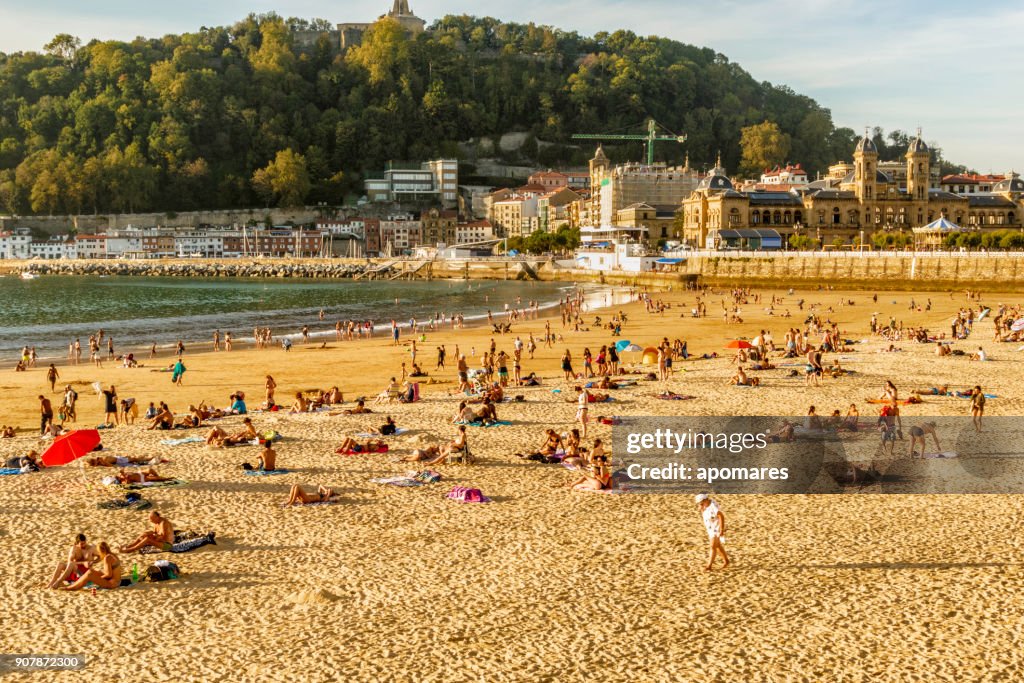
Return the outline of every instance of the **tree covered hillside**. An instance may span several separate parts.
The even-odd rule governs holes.
[[[786,157],[815,171],[851,153],[855,132],[834,127],[829,110],[783,86],[757,82],[738,65],[711,50],[623,31],[586,37],[548,27],[504,23],[488,18],[449,16],[435,23],[428,32],[410,40],[393,21],[379,21],[367,34],[362,45],[341,55],[325,37],[314,50],[293,49],[292,28],[310,28],[310,22],[253,14],[235,25],[130,42],[96,41],[84,46],[71,36],[59,35],[40,53],[0,54],[0,210],[24,213],[80,213],[255,206],[339,201],[344,193],[358,190],[363,172],[381,169],[387,160],[416,160],[459,155],[458,142],[517,130],[531,133],[522,152],[543,166],[585,162],[594,146],[573,147],[569,136],[576,132],[639,132],[649,116],[673,131],[689,134],[688,144],[659,146],[658,158],[680,163],[687,151],[694,165],[711,162],[719,149],[728,168],[739,168],[741,129],[767,121],[776,123],[789,144]],[[613,151],[613,157],[640,159],[638,144]]]

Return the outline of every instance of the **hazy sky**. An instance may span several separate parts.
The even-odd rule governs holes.
[[[785,84],[831,108],[835,123],[860,130],[867,125],[911,131],[921,125],[925,139],[944,148],[947,157],[984,171],[1024,170],[1024,143],[1018,126],[1024,110],[1024,39],[1024,4],[1018,0],[990,0],[984,3],[941,0],[707,0],[699,3],[680,0],[523,0],[517,2],[409,0],[414,12],[429,22],[445,14],[489,15],[512,21],[541,23],[586,33],[624,28],[643,34],[657,34],[717,50],[740,64],[757,79]],[[124,39],[190,31],[200,27],[230,24],[251,12],[275,11],[284,16],[316,17],[335,22],[372,20],[390,7],[390,0],[343,2],[320,0],[180,0],[168,3],[144,3],[133,0],[37,0],[31,3],[0,0],[0,52],[39,49],[56,33],[68,32],[87,40],[94,37]]]

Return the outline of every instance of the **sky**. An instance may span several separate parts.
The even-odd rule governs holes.
[[[1024,39],[1024,4],[1018,0],[992,0],[982,3],[960,0],[707,0],[698,3],[681,0],[522,0],[512,3],[487,0],[409,0],[412,11],[429,22],[446,14],[468,14],[549,25],[586,34],[627,28],[641,35],[657,34],[718,51],[760,80],[786,85],[832,110],[834,123],[861,131],[867,125],[912,132],[921,126],[925,140],[942,148],[946,158],[987,173],[1024,169],[1024,139],[1018,127],[1024,107]],[[0,0],[0,52],[39,50],[55,33],[68,32],[87,41],[92,38],[129,40],[139,35],[151,37],[234,23],[251,12],[274,11],[284,16],[328,19],[331,23],[370,21],[390,8],[391,0],[330,1],[326,0],[181,0],[170,3],[143,3],[136,0],[38,0],[31,2]]]

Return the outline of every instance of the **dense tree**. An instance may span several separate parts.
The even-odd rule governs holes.
[[[0,209],[19,212],[86,212],[252,206],[265,202],[336,201],[360,188],[365,172],[379,170],[387,161],[461,155],[459,142],[496,138],[510,131],[526,132],[528,143],[520,152],[505,153],[509,160],[553,166],[584,164],[594,148],[571,141],[575,132],[641,132],[647,117],[688,138],[686,145],[662,144],[655,149],[660,160],[680,164],[688,152],[694,165],[709,165],[719,151],[728,170],[740,168],[743,129],[775,126],[746,170],[757,171],[773,162],[800,161],[813,173],[850,156],[857,136],[852,130],[834,128],[829,110],[785,87],[757,82],[739,66],[711,50],[624,31],[585,36],[548,27],[464,16],[440,18],[426,33],[411,38],[391,19],[373,25],[359,46],[340,56],[326,35],[307,51],[297,50],[292,31],[329,30],[328,22],[254,14],[228,27],[203,28],[194,33],[151,39],[82,42],[60,33],[39,52],[0,54]],[[884,156],[902,157],[904,133],[874,134]],[[641,158],[641,144],[605,145],[613,161]]]
[[[791,145],[791,138],[782,131],[776,123],[768,121],[762,123],[746,127],[741,130],[741,148],[742,160],[740,168],[741,172],[755,176],[759,174],[765,169],[769,169],[786,161]]]
[[[268,203],[276,200],[280,206],[290,207],[302,206],[310,191],[311,185],[305,156],[288,149],[277,153],[276,158],[265,167],[256,171],[251,181],[258,195]]]

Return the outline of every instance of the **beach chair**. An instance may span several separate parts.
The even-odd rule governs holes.
[[[446,461],[447,464],[474,464],[475,460],[474,456],[471,454],[469,445],[467,440],[464,446],[461,450],[452,452],[447,456]]]

